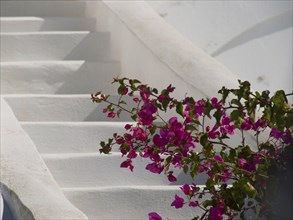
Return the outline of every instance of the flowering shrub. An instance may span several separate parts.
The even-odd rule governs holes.
[[[109,154],[114,145],[118,145],[121,153],[125,158],[120,167],[134,170],[133,160],[139,156],[150,159],[145,169],[156,174],[164,173],[170,182],[176,182],[177,178],[173,174],[176,169],[190,175],[193,179],[193,183],[187,183],[179,188],[186,197],[183,198],[176,194],[171,204],[174,208],[179,209],[186,205],[195,210],[201,210],[201,216],[197,216],[193,219],[232,219],[237,216],[244,220],[248,210],[253,210],[256,216],[271,216],[273,202],[266,199],[268,191],[272,194],[273,185],[279,183],[274,173],[288,169],[288,162],[292,156],[293,140],[292,136],[293,124],[293,109],[288,102],[284,91],[279,90],[270,98],[268,90],[261,93],[251,91],[249,82],[239,82],[239,89],[228,89],[224,87],[219,91],[221,98],[207,98],[196,100],[190,96],[179,101],[171,96],[175,88],[170,85],[165,90],[159,91],[134,79],[123,78],[114,80],[119,86],[118,90],[119,98],[117,103],[109,101],[109,95],[105,95],[100,92],[92,95],[92,101],[97,103],[104,102],[109,103],[103,111],[110,118],[119,117],[122,111],[129,113],[134,123],[125,125],[125,134],[116,134],[106,142],[102,141],[100,153]],[[197,186],[197,176],[200,172],[208,175],[204,187]],[[125,95],[132,97],[134,107],[130,110],[124,99]],[[150,220],[162,220],[158,213],[153,212],[148,214]],[[228,140],[234,135],[239,136],[237,145],[228,144]],[[166,120],[163,113],[171,110],[177,115]],[[245,137],[247,135],[254,136],[255,142],[249,144]]]

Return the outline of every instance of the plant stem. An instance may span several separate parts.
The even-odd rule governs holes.
[[[102,100],[107,103],[115,106],[121,109],[126,112],[129,112],[127,113],[131,114],[133,113],[129,110],[117,104],[111,102],[107,100]]]

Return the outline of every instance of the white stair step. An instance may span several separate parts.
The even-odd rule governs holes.
[[[1,32],[24,32],[47,31],[95,31],[95,18],[89,18],[67,17],[0,17]]]
[[[123,134],[126,130],[124,128],[126,122],[22,122],[21,125],[22,127],[34,142],[37,148],[40,153],[72,153],[93,152],[97,152],[100,147],[99,142],[103,140],[108,140],[108,138],[111,138],[113,133]]]
[[[32,1],[34,0],[28,1],[21,0],[9,1],[4,1],[0,0],[1,8],[0,6],[0,17],[30,16],[53,17],[60,17],[65,16],[76,17],[74,16],[80,17],[85,15],[85,8],[86,6],[84,1],[73,1],[59,0],[57,1],[53,0],[49,1],[45,0],[39,1]]]
[[[50,60],[90,60],[94,61],[101,60],[105,60],[109,59],[109,33],[105,32],[96,32],[80,31],[78,32],[31,32],[9,33],[1,33],[1,61],[15,61]]]
[[[101,219],[130,220],[147,219],[150,212],[157,212],[165,219],[179,219],[183,220],[190,219],[201,213],[198,209],[192,208],[187,206],[181,209],[176,209],[170,206],[174,199],[174,195],[177,194],[183,198],[185,198],[180,191],[178,186],[130,186],[126,187],[85,188],[81,189],[68,188],[62,189],[68,199],[77,207],[87,215],[90,219],[94,220]]]
[[[145,168],[150,159],[138,158],[133,161],[134,167],[133,172],[125,168],[120,168],[120,163],[128,158],[121,158],[121,153],[113,153],[110,155],[105,155],[97,152],[95,153],[73,154],[41,154],[50,171],[60,187],[86,187],[109,186],[145,185],[170,185],[173,183],[170,183],[165,175],[154,174],[144,169]],[[187,182],[192,182],[190,178],[182,173],[180,176],[179,184]],[[202,176],[196,180],[200,183]],[[174,172],[175,177],[180,174]]]
[[[79,61],[42,61],[38,62],[3,62],[0,64],[1,78],[1,94],[19,94],[23,93],[38,94],[89,94],[98,91],[103,91],[106,93],[110,92],[108,84],[113,81],[113,77],[118,76],[120,71],[120,63],[116,61],[93,62]]]
[[[14,113],[19,121],[132,121],[129,114],[122,113],[120,118],[113,119],[109,119],[106,114],[101,113],[103,109],[107,105],[104,103],[97,104],[92,102],[89,95],[6,95],[5,99],[12,109],[13,109]],[[114,102],[117,102],[119,97],[115,96],[108,99]],[[126,102],[131,103],[131,99]]]

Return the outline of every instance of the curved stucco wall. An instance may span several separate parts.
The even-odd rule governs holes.
[[[225,86],[229,88],[238,88],[238,80],[236,76],[223,65],[184,37],[171,26],[167,23],[144,1],[98,1],[88,3],[88,16],[93,17],[97,16],[97,30],[102,31],[109,31],[111,34],[111,55],[121,62],[121,76],[133,77],[160,89],[165,88],[170,84],[174,85],[176,88],[175,96],[181,99],[187,94],[196,98],[211,97],[217,96],[218,90]],[[254,146],[255,140],[250,134],[246,134],[246,140]],[[237,138],[230,143],[239,143]],[[164,116],[168,117],[172,116],[172,112]],[[268,132],[263,136],[266,138]]]
[[[24,132],[12,111],[2,96],[1,97],[1,186],[1,193],[13,215],[13,219],[88,219],[85,215],[78,210],[66,199],[41,158],[35,146],[27,134]]]
[[[272,91],[279,89],[283,89],[288,92],[292,91],[293,84],[292,73],[292,9],[293,5],[292,1],[189,1],[155,1],[147,0],[148,4],[157,11],[158,14],[184,36],[216,59],[222,63],[240,78],[244,80],[249,80],[255,89],[260,90],[268,89]]]
[[[155,87],[163,88],[171,83],[175,85],[177,89],[177,94],[184,98],[185,92],[198,98],[205,96],[211,97],[216,95],[218,90],[224,85],[234,88],[237,84],[237,77],[221,64],[199,48],[194,45],[168,24],[144,1],[98,1],[96,2],[89,2],[88,12],[89,16],[98,16],[97,23],[97,31],[111,31],[111,48],[112,56],[121,62],[122,75],[139,78],[141,80]]]

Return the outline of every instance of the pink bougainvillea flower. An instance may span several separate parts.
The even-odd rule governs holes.
[[[221,157],[222,156],[216,155],[214,157],[215,160],[221,163],[225,162],[224,161]]]
[[[165,96],[161,94],[160,96],[159,94],[158,101],[162,103],[163,101],[166,97],[167,96]]]
[[[140,85],[140,95],[142,99],[142,100],[147,101],[150,96],[151,92],[149,90],[146,85]]]
[[[137,140],[144,141],[147,139],[148,135],[142,128],[138,127],[134,128],[133,129],[133,138],[134,136]]]
[[[253,124],[251,122],[249,118],[245,118],[245,121],[241,124],[240,128],[244,130],[249,130],[253,129]]]
[[[234,125],[229,125],[225,126],[226,129],[228,134],[233,135],[234,133],[235,128],[236,130],[236,126]]]
[[[180,188],[185,195],[190,195],[191,189],[191,187],[187,184],[185,184],[181,187]]]
[[[150,172],[159,174],[163,171],[164,167],[160,164],[158,164],[154,162],[154,163],[149,164],[146,166],[146,170],[149,170]]]
[[[128,153],[127,157],[130,159],[132,159],[137,157],[137,153],[133,150],[132,150]]]
[[[210,139],[214,139],[218,137],[219,135],[220,137],[220,133],[221,132],[217,131],[218,127],[217,125],[213,125],[215,126],[208,132],[208,136]]]
[[[146,110],[141,110],[138,112],[138,116],[139,116],[141,120],[140,120],[143,125],[148,125],[152,124],[153,118],[152,114]]]
[[[123,90],[122,95],[126,95],[128,92],[128,88],[127,87]]]
[[[155,212],[152,212],[148,214],[149,220],[162,220],[162,218],[159,214]]]
[[[136,97],[132,99],[134,100],[133,101],[136,103],[140,100],[138,99],[140,98]]]
[[[198,207],[199,206],[199,202],[197,201],[191,201],[190,203],[189,201],[189,206],[192,207]]]
[[[287,129],[284,133],[282,137],[282,141],[283,140],[285,144],[292,144],[293,146],[293,138],[291,133],[289,129]]]
[[[127,160],[122,162],[120,165],[121,168],[128,168],[129,166],[129,169],[133,172],[134,165],[133,167],[132,162],[132,160],[128,159]]]
[[[240,158],[238,163],[237,164],[241,167],[243,168],[247,163],[246,159],[242,158]]]
[[[175,87],[172,87],[171,83],[167,88],[168,93],[169,92],[173,92],[175,89]]]
[[[132,126],[133,125],[127,124],[123,127],[127,130],[129,130]]]
[[[223,219],[224,207],[222,206],[214,206],[216,207],[212,207],[210,210],[209,216],[210,220],[221,220]]]
[[[151,125],[153,121],[153,114],[157,112],[158,110],[156,106],[154,104],[150,103],[145,103],[147,104],[144,104],[139,112],[138,111],[138,116],[139,116],[141,120],[140,120],[143,125]]]
[[[116,117],[115,116],[115,113],[113,112],[109,112],[107,116],[107,117],[112,118]]]
[[[214,97],[214,98],[211,99],[212,106],[215,108],[221,108],[222,106],[222,105],[219,101],[218,103],[218,99]]]
[[[229,125],[231,121],[231,118],[226,116],[224,116],[221,121],[221,125]]]
[[[176,194],[175,196],[175,200],[171,203],[171,206],[174,206],[176,209],[181,208],[183,207],[184,203],[184,199],[180,197]]]
[[[173,171],[169,171],[168,173],[168,177],[167,175],[169,181],[172,182],[176,182],[177,180],[177,178],[173,175]]]
[[[157,146],[161,147],[165,146],[168,142],[168,139],[164,137],[162,137],[158,134],[154,135],[153,139],[153,143]]]
[[[221,178],[222,183],[223,182],[227,182],[230,178],[228,178],[232,176],[232,175],[231,171],[227,170],[224,170],[222,173],[223,176],[226,176]]]
[[[279,132],[276,128],[272,128],[270,135],[273,137],[275,137],[277,139],[281,138],[282,135],[280,131]]]
[[[200,100],[196,102],[195,105],[195,117],[197,118],[203,114],[204,112],[204,101],[202,100]]]

